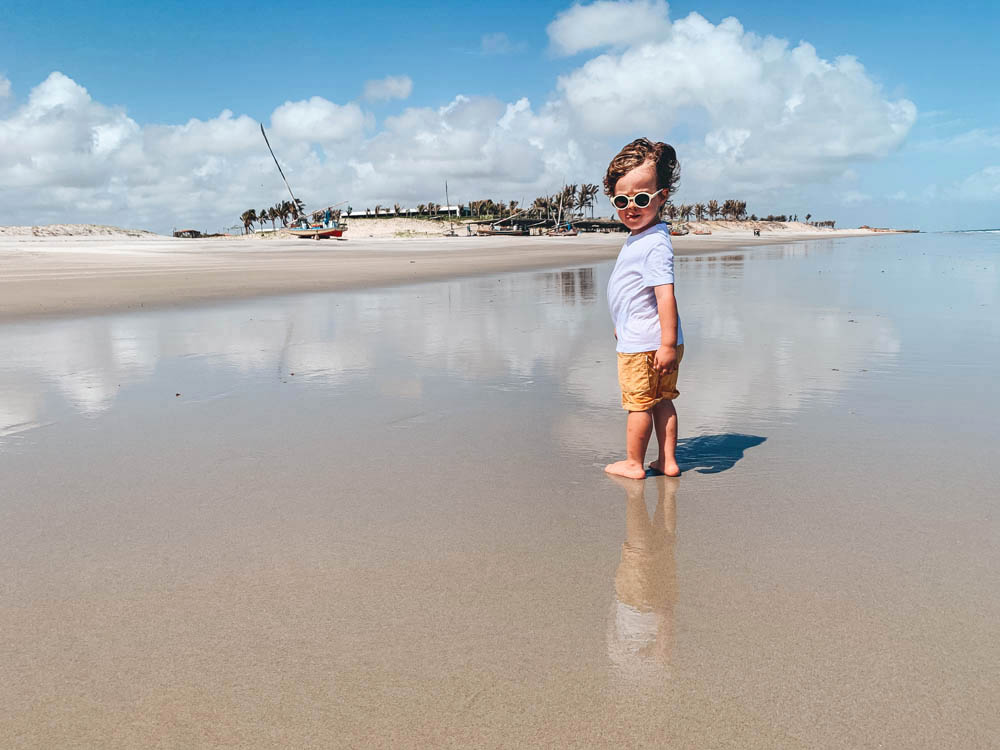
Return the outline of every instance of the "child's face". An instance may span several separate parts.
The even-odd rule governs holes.
[[[659,222],[659,210],[668,198],[667,190],[662,190],[654,196],[645,208],[640,208],[630,201],[628,206],[624,209],[616,209],[620,219],[633,235],[647,229]],[[614,195],[626,195],[630,197],[642,192],[652,194],[657,192],[657,182],[655,166],[652,162],[647,162],[628,172],[617,180],[614,190]]]

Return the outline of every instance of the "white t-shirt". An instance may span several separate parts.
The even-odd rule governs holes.
[[[661,343],[661,331],[654,287],[674,283],[673,261],[674,257],[668,229],[664,223],[660,223],[640,233],[627,238],[620,253],[608,284],[607,293],[610,311],[618,337],[617,351],[623,353],[635,353],[657,350]],[[683,343],[681,324],[678,316],[677,346]]]

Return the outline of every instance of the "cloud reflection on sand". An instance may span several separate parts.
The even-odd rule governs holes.
[[[248,379],[295,376],[333,386],[352,378],[378,378],[380,388],[390,394],[419,397],[420,381],[408,373],[434,372],[467,379],[528,379],[537,368],[564,359],[588,326],[586,318],[572,313],[575,305],[592,303],[597,297],[592,268],[559,272],[443,282],[399,290],[380,290],[328,295],[303,295],[210,307],[18,324],[0,328],[4,349],[15,353],[0,370],[2,427],[38,421],[45,393],[59,392],[69,410],[92,416],[112,408],[120,388],[150,379],[162,363],[182,359]]]
[[[291,375],[331,389],[373,378],[381,392],[418,399],[423,392],[422,378],[443,376],[503,389],[530,389],[559,394],[586,408],[570,412],[555,430],[576,447],[588,447],[587,411],[615,409],[618,395],[612,329],[603,300],[609,265],[599,267],[457,280],[396,289],[273,298],[209,307],[17,324],[0,328],[0,343],[13,354],[0,370],[2,428],[56,418],[67,410],[92,417],[113,407],[121,389],[156,379],[158,370],[208,368],[213,377],[195,378],[196,382],[227,381],[222,391],[261,380],[272,382]],[[898,353],[899,341],[889,320],[871,316],[860,326],[836,310],[803,309],[801,299],[742,288],[744,264],[738,255],[724,262],[683,263],[682,307],[689,344],[681,381],[685,433],[729,430],[748,413],[794,412],[810,399],[831,397],[847,387],[852,373],[872,365],[872,356]],[[593,449],[607,449],[605,437],[595,433]],[[53,391],[61,396],[63,408],[49,402]]]
[[[113,404],[120,384],[145,379],[154,371],[159,353],[149,348],[149,325],[141,319],[121,317],[117,318],[92,318],[62,321],[53,324],[9,327],[2,334],[4,350],[9,353],[6,364],[0,375],[4,394],[0,403],[0,412],[5,412],[18,402],[38,405],[52,388],[62,395],[71,408],[83,414],[93,415],[103,412]],[[30,418],[37,419],[37,411]]]
[[[823,307],[806,292],[783,286],[779,267],[763,268],[756,275],[774,274],[769,286],[747,278],[747,264],[783,258],[779,248],[760,248],[768,253],[751,262],[738,255],[684,259],[678,266],[679,283],[678,292],[686,339],[684,362],[681,367],[679,408],[682,435],[745,431],[749,419],[768,421],[786,419],[812,402],[830,402],[867,372],[893,367],[901,348],[900,337],[891,319],[857,310],[850,314],[834,306]],[[574,357],[581,365],[569,364],[564,375],[566,390],[594,411],[617,407],[619,396],[611,323],[598,320],[592,337],[582,342]],[[558,429],[563,442],[608,456],[608,435],[592,427],[590,414],[574,410],[564,415]],[[788,246],[792,257],[807,254],[804,246]]]

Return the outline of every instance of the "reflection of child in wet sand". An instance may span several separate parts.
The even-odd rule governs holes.
[[[667,226],[661,221],[660,212],[679,180],[679,167],[674,149],[666,143],[655,143],[643,138],[626,145],[609,165],[604,181],[605,190],[630,234],[620,252],[608,285],[608,299],[617,339],[618,373],[622,394],[622,406],[627,410],[626,459],[607,465],[607,473],[638,479],[645,477],[644,457],[654,427],[659,447],[658,458],[649,465],[656,472],[672,476],[681,474],[675,456],[677,437],[677,416],[673,401],[679,394],[677,388],[678,368],[683,356],[683,336],[674,295],[673,251]]]
[[[642,672],[652,663],[668,665],[673,644],[673,608],[677,594],[674,548],[676,524],[676,494],[679,482],[676,478],[657,477],[658,503],[651,521],[646,508],[643,482],[622,478],[615,479],[626,491],[626,539],[622,547],[621,561],[615,579],[615,605],[608,637],[609,654],[618,667],[630,674]]]

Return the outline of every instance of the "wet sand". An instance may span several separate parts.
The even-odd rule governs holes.
[[[597,234],[568,238],[531,237],[517,238],[354,239],[343,242],[330,241],[229,239],[187,240],[151,236],[146,238],[0,236],[0,321],[25,317],[187,305],[191,303],[288,293],[342,290],[536,268],[550,268],[571,263],[591,263],[615,257],[623,240],[623,234]],[[861,229],[836,232],[785,233],[761,237],[729,233],[703,237],[691,235],[674,239],[677,255],[727,251],[744,246],[813,240],[820,236],[872,236]]]
[[[356,291],[222,302],[208,306],[0,324],[0,553],[0,747],[543,747],[986,748],[999,736],[1000,521],[996,515],[998,403],[992,394],[1000,342],[998,253],[929,236],[822,241],[678,260],[678,292],[688,344],[680,382],[681,479],[618,484],[600,470],[622,448],[624,419],[617,405],[613,345],[604,294],[610,263]]]

